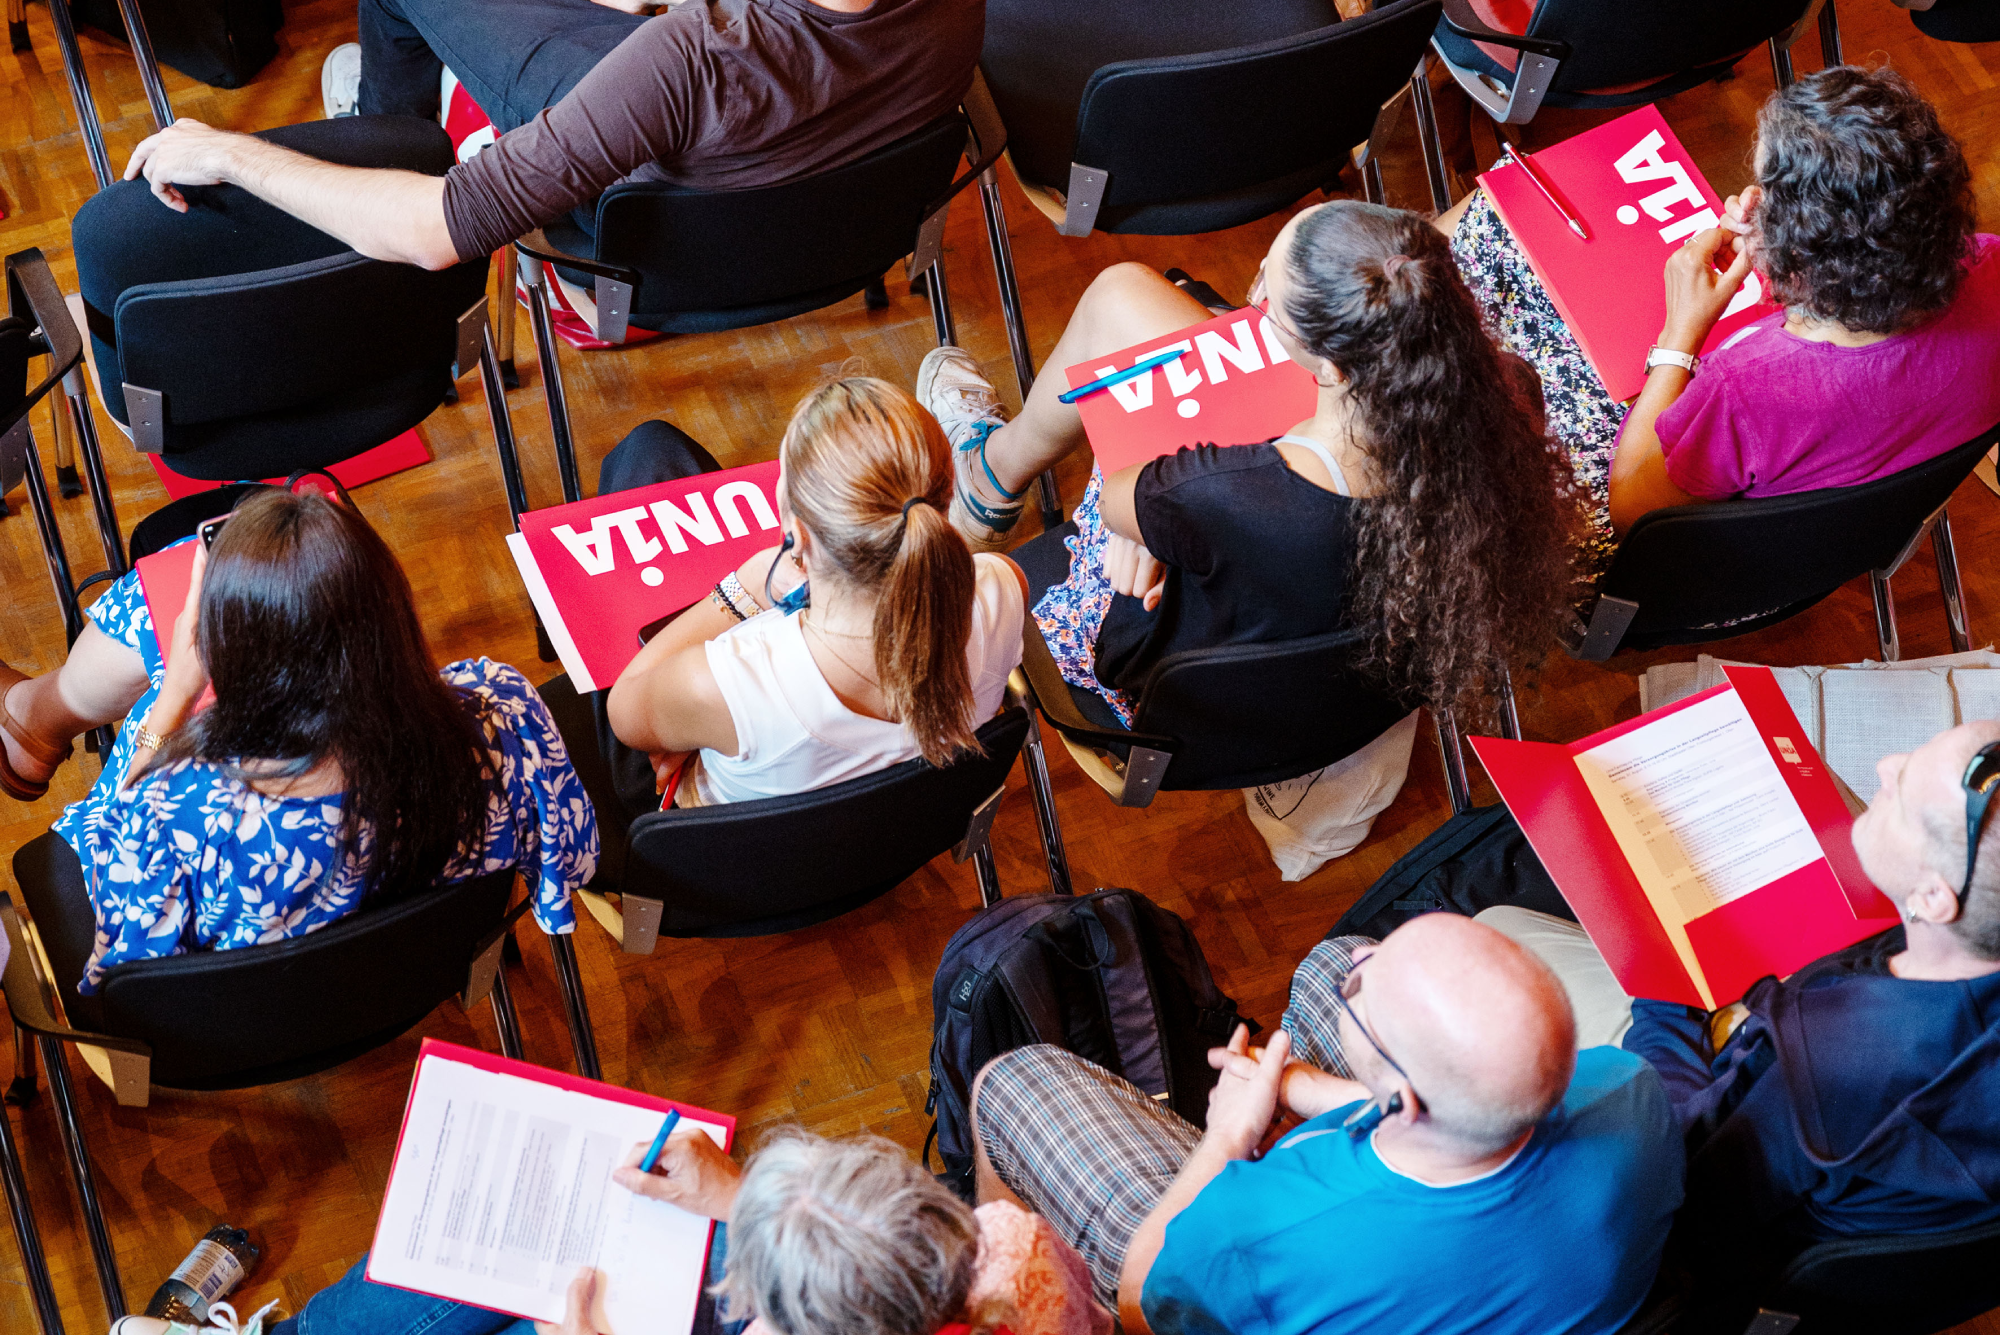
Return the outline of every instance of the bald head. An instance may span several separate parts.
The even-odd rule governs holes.
[[[1475,1150],[1492,1150],[1514,1143],[1563,1097],[1574,1066],[1575,1027],[1568,999],[1559,981],[1545,966],[1503,934],[1467,918],[1441,913],[1416,918],[1392,934],[1366,963],[1367,1018],[1385,1049],[1403,1068],[1437,1130]]]
[[[1972,887],[1962,913],[1957,912],[1956,894],[1964,878],[1967,847],[1966,802],[1962,779],[1968,763],[1981,747],[2000,740],[2000,722],[1980,719],[1945,731],[1911,752],[1885,756],[1876,767],[1881,786],[1851,830],[1855,849],[1869,878],[1907,914],[1916,900],[1940,903],[1949,895],[1953,916],[1948,926],[1970,954],[1984,960],[2000,959],[2000,819],[1988,820]]]

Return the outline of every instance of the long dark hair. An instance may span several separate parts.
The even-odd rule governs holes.
[[[873,377],[852,377],[825,384],[801,402],[780,445],[787,503],[818,539],[823,559],[856,587],[877,591],[872,635],[877,681],[890,713],[910,730],[925,759],[938,766],[977,748],[970,672],[966,661],[975,578],[971,553],[946,516],[952,475],[949,445],[935,419],[903,388]]]
[[[1358,428],[1381,485],[1377,494],[1355,505],[1355,571],[1350,578],[1352,619],[1374,631],[1371,659],[1381,675],[1434,707],[1455,707],[1463,720],[1483,719],[1501,668],[1537,664],[1564,628],[1579,588],[1580,496],[1566,459],[1539,427],[1530,375],[1490,339],[1442,236],[1414,213],[1339,200],[1302,217],[1285,260],[1291,285],[1284,314],[1311,351],[1333,362],[1354,398]]]
[[[1836,322],[1852,331],[1891,334],[1909,329],[1950,305],[1959,288],[1977,222],[1971,174],[1961,148],[1911,82],[1895,72],[1836,65],[1773,93],[1760,110],[1758,183],[1763,189],[1752,255],[1781,303],[1812,317]]]
[[[169,739],[157,764],[200,759],[245,780],[303,775],[329,759],[338,764],[344,780],[343,858],[366,858],[365,894],[403,894],[431,884],[460,847],[478,847],[486,814],[486,746],[461,693],[443,683],[433,664],[407,579],[389,548],[361,516],[318,495],[272,489],[255,493],[239,505],[210,550],[201,598],[197,647],[213,681],[215,701]]]

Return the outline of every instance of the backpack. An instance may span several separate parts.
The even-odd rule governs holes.
[[[925,1111],[935,1118],[931,1132],[946,1170],[939,1178],[971,1201],[974,1155],[969,1093],[974,1076],[994,1057],[1018,1047],[1040,1043],[1057,1045],[1125,1078],[1199,1128],[1205,1125],[1208,1094],[1218,1077],[1205,1058],[1209,1048],[1226,1043],[1238,1022],[1260,1027],[1238,1013],[1236,1003],[1218,990],[1194,935],[1180,917],[1128,889],[1101,889],[1081,897],[1050,894],[1010,897],[981,911],[955,933],[945,949],[933,985],[934,1018],[930,1089]]]
[[[1506,806],[1497,804],[1456,814],[1391,866],[1328,933],[1328,939],[1353,934],[1381,940],[1413,917],[1442,910],[1468,916],[1497,905],[1511,905],[1576,922],[1576,918]]]

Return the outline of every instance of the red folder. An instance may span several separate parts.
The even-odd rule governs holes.
[[[1762,976],[1786,976],[1811,961],[1895,926],[1896,910],[1863,873],[1850,837],[1852,818],[1768,668],[1727,668],[1729,683],[1567,745],[1475,737],[1473,745],[1496,787],[1560,890],[1624,989],[1631,995],[1713,1009],[1734,1001]],[[1732,691],[1737,695],[1819,847],[1819,858],[1687,922],[1684,929],[1695,968],[1689,969],[1578,766],[1578,755]]]
[[[1310,375],[1288,358],[1271,323],[1253,309],[1243,308],[1179,331],[1066,369],[1070,389],[1178,346],[1187,349],[1181,358],[1131,380],[1089,394],[1076,403],[1096,460],[1105,476],[1195,443],[1237,444],[1260,443],[1284,434],[1314,414],[1318,389]]]
[[[136,564],[142,591],[153,622],[163,662],[169,657],[176,621],[185,607],[192,576],[192,568],[199,540],[182,543],[142,558]]]
[[[524,514],[507,543],[563,665],[580,693],[609,687],[639,651],[641,629],[696,602],[756,552],[777,545],[781,538],[776,499],[778,462],[772,461],[629,490]]]
[[[732,1147],[737,1120],[732,1116],[493,1054],[480,1050],[430,1038],[422,1040],[403,1119],[400,1124],[396,1154],[391,1167],[392,1179],[402,1155],[404,1133],[408,1127],[409,1110],[427,1061],[433,1058],[459,1063],[485,1071],[517,1077],[586,1096],[659,1112],[662,1116],[676,1108],[685,1117],[723,1126],[725,1152]],[[370,1252],[371,1262],[385,1244],[378,1232]],[[383,1283],[371,1272],[368,1276],[371,1283]]]
[[[1666,316],[1662,272],[1666,259],[1692,235],[1717,225],[1723,204],[1655,107],[1649,105],[1533,155],[1533,166],[1583,224],[1591,239],[1580,239],[1519,166],[1509,163],[1477,178],[1613,399],[1627,401],[1644,387],[1644,355],[1659,335]],[[1704,355],[1719,349],[1744,327],[1777,311],[1753,270],[1702,349]]]

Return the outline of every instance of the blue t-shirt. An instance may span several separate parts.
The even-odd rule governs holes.
[[[1612,1333],[1637,1310],[1650,1288],[1683,1187],[1683,1144],[1659,1078],[1644,1062],[1615,1048],[1581,1052],[1566,1096],[1507,1167],[1483,1179],[1446,1187],[1428,1186],[1388,1169],[1369,1140],[1353,1141],[1340,1126],[1353,1104],[1298,1127],[1259,1161],[1232,1163],[1173,1220],[1143,1289],[1142,1310],[1156,1335],[1395,1331],[1400,1335]]]

